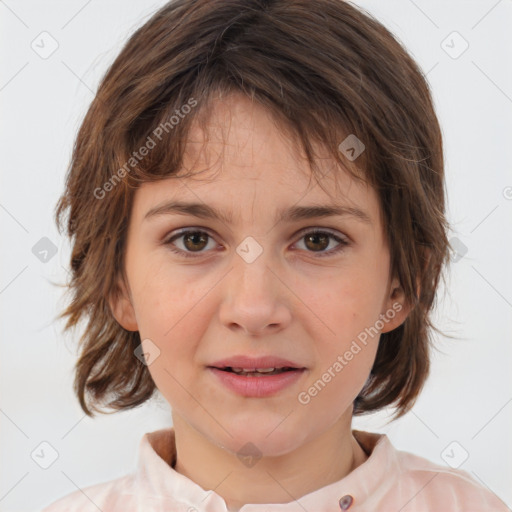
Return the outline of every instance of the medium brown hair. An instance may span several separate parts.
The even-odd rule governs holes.
[[[406,320],[391,332],[383,333],[370,377],[354,402],[354,415],[365,414],[394,404],[396,419],[411,409],[429,374],[433,324],[430,318],[440,277],[449,255],[446,220],[442,137],[426,77],[398,40],[371,15],[343,0],[178,0],[167,3],[130,37],[102,80],[77,134],[64,192],[57,205],[54,217],[61,233],[64,213],[68,211],[67,234],[72,239],[70,303],[58,318],[67,317],[66,330],[76,326],[83,317],[89,321],[79,342],[80,356],[76,364],[74,387],[82,408],[90,416],[108,406],[115,411],[139,406],[152,396],[156,389],[147,367],[133,354],[141,342],[139,332],[126,331],[115,321],[108,300],[121,294],[120,283],[127,283],[124,265],[127,229],[135,190],[143,183],[174,177],[181,168],[185,143],[191,122],[206,116],[217,93],[242,93],[266,108],[298,141],[315,176],[315,142],[328,149],[333,158],[355,177],[376,189],[391,257],[390,273],[397,277],[412,308]],[[351,133],[366,146],[354,161],[338,146]]]

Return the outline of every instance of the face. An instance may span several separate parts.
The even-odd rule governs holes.
[[[128,232],[125,267],[129,287],[124,297],[111,304],[116,319],[126,329],[139,332],[150,358],[149,370],[156,385],[171,406],[173,413],[214,443],[234,452],[251,440],[263,454],[286,454],[325,432],[343,416],[352,414],[352,404],[368,377],[378,348],[379,334],[394,329],[406,318],[399,283],[389,277],[390,258],[375,191],[356,181],[326,157],[320,160],[324,172],[320,184],[313,179],[305,161],[265,110],[241,96],[231,96],[217,102],[209,124],[208,143],[197,125],[191,130],[183,169],[202,172],[190,177],[146,183],[136,191]],[[266,396],[247,396],[231,390],[209,366],[220,360],[236,355],[281,357],[306,370],[296,373],[287,386]],[[344,214],[275,220],[280,212],[310,205],[344,207]],[[210,218],[164,208],[167,203],[176,201],[206,205],[220,212],[225,218]],[[268,377],[236,377],[259,379]]]

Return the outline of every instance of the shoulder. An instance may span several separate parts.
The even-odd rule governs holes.
[[[121,510],[125,506],[126,495],[131,493],[133,489],[133,475],[127,475],[114,480],[85,487],[72,492],[60,498],[43,508],[40,512],[98,512],[98,510],[107,511]]]
[[[396,450],[398,464],[400,469],[400,481],[398,486],[401,490],[402,498],[410,500],[404,508],[403,512],[413,511],[419,508],[426,510],[444,510],[469,512],[474,511],[510,512],[510,510],[499,497],[465,470],[452,468],[435,463],[427,459],[411,453]]]

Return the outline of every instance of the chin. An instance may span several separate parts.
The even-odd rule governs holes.
[[[297,429],[289,418],[284,419],[282,415],[276,416],[269,414],[266,419],[256,418],[252,414],[242,418],[232,419],[226,424],[228,433],[220,429],[221,438],[216,440],[221,447],[237,455],[244,455],[244,450],[249,456],[252,452],[255,456],[275,456],[284,455],[292,451],[301,444],[304,433]],[[215,430],[219,434],[219,429]]]

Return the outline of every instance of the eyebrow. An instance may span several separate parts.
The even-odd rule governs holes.
[[[367,213],[357,208],[339,205],[310,205],[306,206],[295,206],[285,209],[278,209],[274,222],[291,222],[314,218],[322,218],[336,216],[351,216],[358,220],[371,225],[372,221]],[[145,215],[143,220],[148,220],[158,216],[173,214],[189,215],[206,219],[218,219],[228,224],[233,222],[233,216],[231,212],[224,213],[209,205],[202,203],[191,203],[179,201],[170,201],[159,205],[149,210]]]

